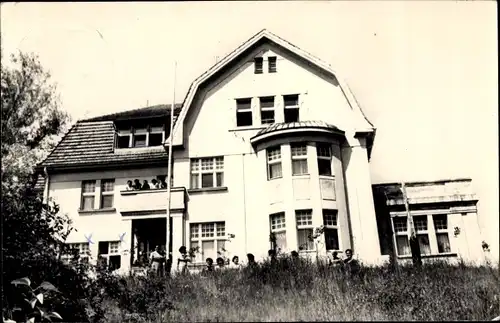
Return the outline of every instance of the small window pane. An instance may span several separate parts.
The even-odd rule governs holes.
[[[111,254],[115,254],[119,253],[119,247],[120,243],[118,242],[110,242],[109,245],[109,253]]]
[[[121,256],[119,255],[114,255],[109,257],[109,270],[111,270],[111,271],[119,269],[121,266]]]
[[[120,136],[117,136],[117,148],[129,148],[130,140],[130,135],[122,136],[118,135]]]
[[[216,222],[217,232],[217,236],[220,237],[224,237],[225,235],[225,223],[223,222],[218,222],[217,224]]]
[[[298,106],[299,102],[298,101],[298,95],[285,95],[284,98],[284,102],[285,108],[287,107],[294,106],[292,107]]]
[[[201,167],[202,171],[209,171],[214,169],[214,163],[213,158],[203,158],[201,161]]]
[[[417,237],[419,243],[420,249],[421,254],[427,255],[431,253],[430,250],[430,246],[429,239],[427,234],[418,234]]]
[[[202,225],[202,238],[210,237],[214,237],[215,234],[214,223],[205,223],[203,224]]]
[[[445,214],[441,214],[439,215],[435,215],[433,216],[434,224],[436,230],[446,230],[448,229],[447,220],[447,215]]]
[[[408,238],[405,234],[404,236],[396,236],[397,252],[399,256],[407,255],[411,254]]]
[[[106,179],[101,181],[101,186],[102,192],[112,192],[114,189],[114,179]]]
[[[326,249],[329,250],[340,250],[339,246],[338,231],[337,229],[329,228],[325,228],[325,239]]]
[[[268,148],[267,153],[268,157],[268,161],[272,161],[281,159],[281,147],[274,147],[272,148]]]
[[[83,193],[91,193],[95,192],[96,181],[84,181],[82,185]]]
[[[282,167],[281,162],[279,163],[269,165],[269,177],[270,179],[283,177],[282,176]]]
[[[247,110],[251,110],[251,98],[247,98],[243,99],[238,99],[236,100],[237,106],[237,111]]]
[[[276,246],[278,250],[285,251],[287,248],[286,231],[280,231],[282,232],[277,232],[275,233],[276,241]]]
[[[216,187],[223,187],[223,182],[224,174],[219,172],[220,173],[216,173]]]
[[[150,133],[149,138],[149,146],[152,147],[157,146],[161,146],[163,143],[163,137],[162,133]]]
[[[312,226],[312,211],[296,211],[296,216],[297,226]]]
[[[418,233],[420,231],[424,231],[428,230],[427,221],[427,216],[425,215],[421,216],[414,216],[413,218],[415,229]]]
[[[295,109],[287,108],[289,109],[285,109],[284,112],[285,123],[298,122],[299,120],[299,109],[297,108],[293,108]]]
[[[318,167],[319,175],[326,176],[330,176],[332,175],[331,166],[331,160],[329,159],[318,159]]]
[[[396,232],[407,232],[408,223],[407,222],[407,218],[405,217],[395,217],[393,218],[394,230]]]
[[[191,177],[191,187],[192,189],[196,189],[199,188],[199,175],[197,174],[192,174]]]
[[[237,125],[238,127],[243,126],[251,126],[253,121],[252,118],[252,113],[251,111],[247,111],[245,112],[238,112],[237,115]]]
[[[84,210],[90,210],[94,209],[94,203],[95,199],[94,196],[84,196],[83,198],[82,205],[83,203],[82,208]]]
[[[102,209],[107,208],[112,208],[113,206],[113,195],[102,195],[101,198],[101,207]]]
[[[333,210],[324,210],[323,213],[323,221],[325,226],[337,226],[337,212]]]
[[[192,159],[191,162],[191,172],[194,172],[199,171],[200,167],[200,160],[198,159]]]
[[[270,216],[271,220],[271,231],[272,231],[285,228],[285,223],[286,225],[285,218],[285,214],[283,213],[278,213]]]
[[[307,161],[306,159],[303,159],[299,160],[292,160],[292,175],[301,175],[308,174],[308,168]]]
[[[146,145],[146,135],[136,135],[138,134],[134,135],[134,147],[136,148],[145,147]]]
[[[293,157],[303,156],[307,156],[307,145],[303,144],[295,145],[295,144],[291,146],[291,152]]]
[[[274,110],[262,110],[261,113],[261,123],[264,124],[271,124],[275,122],[275,114]]]
[[[270,96],[272,97],[263,97],[259,98],[260,104],[260,108],[274,108],[274,97]]]
[[[207,174],[202,174],[202,188],[213,187],[214,187],[213,182],[213,174],[211,173]]]
[[[191,224],[190,229],[191,229],[190,233],[191,231],[191,239],[195,239],[199,237],[199,225],[197,224]]]
[[[449,237],[448,233],[438,233],[436,234],[438,246],[438,252],[441,253],[447,253],[451,252]]]
[[[224,168],[224,158],[222,157],[218,157],[214,160],[216,160],[216,169],[219,170],[223,170]]]
[[[216,258],[215,243],[212,239],[212,241],[203,241],[202,244],[202,249],[203,259],[205,260],[210,257],[211,258],[215,260]]]
[[[313,229],[298,229],[297,232],[298,236],[299,250],[305,250],[309,251],[310,250],[314,250],[314,241],[312,241]]]
[[[98,255],[104,254],[108,254],[109,252],[109,243],[105,241],[100,241],[98,245]]]
[[[329,144],[319,143],[317,143],[317,153],[318,157],[322,157],[331,158],[331,148]]]

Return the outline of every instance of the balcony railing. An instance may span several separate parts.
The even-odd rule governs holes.
[[[120,205],[120,210],[122,213],[141,212],[150,212],[166,211],[168,207],[168,194],[167,189],[152,189],[148,190],[143,190],[121,191],[120,194],[121,198]],[[177,211],[185,209],[185,200],[186,192],[184,187],[176,187],[171,189],[171,203],[170,208]]]

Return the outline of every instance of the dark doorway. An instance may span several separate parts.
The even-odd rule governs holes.
[[[154,250],[156,246],[159,246],[161,252],[165,252],[166,238],[166,218],[156,218],[152,219],[140,219],[132,220],[132,230],[133,234],[132,241],[131,266],[147,266],[150,253]]]

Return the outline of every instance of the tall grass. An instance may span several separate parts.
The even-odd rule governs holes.
[[[427,264],[418,269],[408,266],[362,267],[359,275],[352,276],[322,263],[313,263],[306,261],[295,262],[288,258],[282,258],[273,264],[266,262],[253,269],[247,268],[241,271],[229,270],[202,275],[178,276],[170,279],[154,277],[128,277],[106,282],[106,293],[103,304],[106,322],[172,322],[259,321],[310,321],[355,320],[490,320],[500,314],[500,275],[498,269],[489,266],[473,267],[462,264],[453,265],[442,262]]]

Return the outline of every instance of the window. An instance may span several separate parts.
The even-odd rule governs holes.
[[[251,102],[251,98],[247,98],[243,99],[238,99],[236,100],[237,106],[237,125],[238,127],[243,126],[251,126],[252,124],[252,113]]]
[[[319,175],[327,176],[331,176],[332,175],[332,171],[331,167],[332,159],[331,147],[330,144],[321,143],[317,143],[317,156]]]
[[[165,125],[147,125],[135,128],[133,127],[125,127],[118,130],[116,136],[117,136],[116,145],[117,148],[136,148],[147,147],[162,146],[165,139]]]
[[[211,223],[192,223],[190,226],[190,248],[198,248],[198,252],[196,254],[196,262],[203,262],[209,257],[214,260],[225,252],[225,241],[227,240],[226,235],[225,222],[213,222]]]
[[[218,187],[223,187],[224,163],[224,157],[212,157],[208,158],[191,159],[191,189],[205,188]]]
[[[291,146],[292,170],[292,175],[301,175],[308,174],[307,155],[307,145],[305,144],[292,144]]]
[[[260,99],[261,121],[262,124],[270,124],[275,122],[274,101],[274,97],[272,96],[270,97],[261,97]]]
[[[270,217],[270,223],[271,233],[274,234],[275,239],[275,245],[272,245],[271,248],[279,250],[286,250],[287,243],[286,242],[286,226],[285,215],[284,211],[279,213],[271,214]]]
[[[299,250],[306,251],[314,250],[314,241],[312,240],[313,232],[312,214],[312,210],[296,210],[297,233],[298,237]]]
[[[61,260],[62,260],[67,263],[71,262],[77,255],[79,258],[79,262],[88,262],[90,254],[89,242],[85,243],[74,243],[66,244],[66,245],[61,256]]]
[[[449,237],[449,234],[446,215],[436,215],[432,216],[433,223],[437,241],[431,245],[429,237],[430,234],[429,227],[430,216],[426,215],[413,216],[414,227],[417,239],[419,243],[420,251],[422,255],[429,255],[435,253],[446,253],[451,252]],[[394,216],[392,220],[395,237],[396,248],[398,256],[411,255],[411,251],[409,241],[409,224],[406,216]]]
[[[96,181],[94,180],[90,180],[88,181],[83,181],[82,184],[81,210],[90,210],[94,209],[95,203],[95,195]]]
[[[263,58],[261,57],[258,57],[254,58],[254,73],[257,74],[262,74],[263,72]]]
[[[449,237],[448,227],[447,216],[446,214],[440,214],[438,215],[433,215],[434,228],[436,233],[436,237],[438,250],[439,253],[447,253],[451,252]]]
[[[285,95],[284,98],[284,111],[285,123],[296,122],[300,121],[299,120],[299,103],[298,96],[297,94],[295,95]]]
[[[98,247],[98,255],[99,261],[102,261],[102,264],[109,268],[111,270],[115,270],[120,268],[121,266],[120,243],[120,241],[100,241]]]
[[[337,210],[323,210],[323,219],[324,231],[326,250],[340,250],[338,234],[338,214]]]
[[[420,248],[420,251],[422,255],[426,255],[431,254],[429,239],[428,228],[428,220],[426,215],[420,215],[418,216],[413,216],[414,225],[416,233],[416,236],[418,240]]]
[[[108,208],[112,208],[113,206],[114,190],[114,184],[115,180],[113,179],[103,179],[105,180],[101,180],[101,199],[100,204],[101,204],[100,208],[103,209]]]
[[[277,57],[268,57],[268,72],[271,73],[276,73],[277,71]]]
[[[277,146],[277,147],[268,148],[267,151],[267,156],[268,176],[268,180],[282,177],[282,173],[281,152],[281,146]]]

